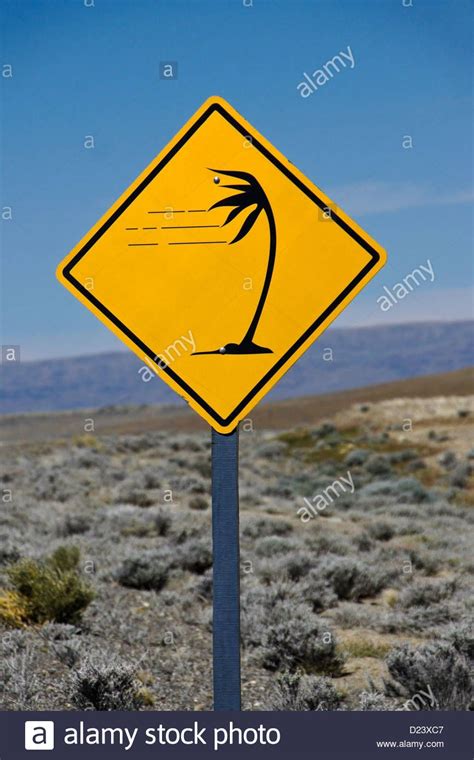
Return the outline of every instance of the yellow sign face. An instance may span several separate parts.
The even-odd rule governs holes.
[[[58,267],[57,277],[66,287],[219,432],[230,433],[386,262],[385,252],[225,101],[215,96],[207,101]]]

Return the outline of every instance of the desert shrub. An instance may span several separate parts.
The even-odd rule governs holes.
[[[50,622],[43,625],[39,633],[44,640],[49,643],[60,641],[68,641],[77,636],[81,633],[81,629],[75,625],[51,622]]]
[[[283,601],[290,601],[294,604],[302,603],[299,593],[299,586],[280,578],[270,585],[265,586],[248,576],[243,576],[241,592],[241,635],[243,647],[260,647],[264,640],[268,622],[272,622],[275,607]]]
[[[196,438],[191,436],[185,435],[175,435],[169,444],[172,450],[177,451],[183,450],[184,451],[200,451],[208,447],[207,442],[203,442],[200,440],[196,440]]]
[[[456,650],[462,654],[466,659],[472,663],[474,663],[474,632],[472,624],[469,622],[461,622],[446,632],[446,639],[452,643]]]
[[[343,650],[346,655],[355,658],[366,658],[383,659],[387,654],[391,647],[382,641],[378,641],[365,633],[362,635],[356,636],[352,636],[344,643]]]
[[[451,622],[457,618],[460,613],[459,609],[456,605],[444,602],[425,606],[418,606],[414,605],[403,609],[403,629],[408,631],[419,632],[423,632],[425,635],[430,632],[438,632],[439,628]]]
[[[364,465],[370,455],[370,451],[366,449],[352,449],[346,456],[344,460],[345,464],[349,467],[360,466]]]
[[[127,473],[122,467],[114,466],[108,460],[107,464],[107,468],[102,470],[101,475],[101,479],[103,484],[110,485],[115,485],[118,483],[125,481]]]
[[[404,645],[393,650],[387,657],[387,664],[390,675],[401,688],[402,692],[410,699],[420,692],[426,691],[430,688],[434,696],[435,705],[426,704],[424,709],[447,710],[466,710],[470,709],[473,693],[470,669],[467,660],[456,648],[452,643],[442,641],[423,645],[417,648],[408,645]]]
[[[412,502],[415,504],[419,504],[430,500],[431,496],[429,491],[421,484],[419,480],[415,478],[408,477],[406,478],[401,478],[398,482],[398,495],[397,500],[401,503],[408,503]]]
[[[212,552],[208,541],[204,539],[193,540],[191,539],[181,545],[176,560],[176,565],[184,569],[197,574],[202,574],[212,566],[213,561]]]
[[[189,504],[190,509],[203,511],[209,508],[209,499],[206,498],[200,495],[196,495],[190,499]]]
[[[429,430],[427,436],[429,440],[440,442],[445,442],[449,440],[450,440],[450,438],[448,434],[444,432],[438,432],[434,430]]]
[[[55,621],[61,623],[75,623],[95,596],[90,585],[83,580],[78,570],[80,554],[76,547],[64,546],[59,548],[49,557],[43,560],[23,559],[8,569],[8,578],[17,602],[24,610],[24,619],[31,623],[42,623],[48,621]]]
[[[315,563],[314,556],[308,552],[299,551],[284,555],[280,561],[280,572],[292,582],[297,582],[306,575]]]
[[[385,695],[375,690],[371,690],[369,691],[363,691],[359,696],[359,703],[358,710],[363,711],[391,711],[395,709],[395,702]]]
[[[148,434],[141,435],[121,436],[114,443],[115,450],[120,453],[137,453],[151,449],[160,443],[160,436],[164,435],[160,433],[146,433]]]
[[[395,535],[399,536],[414,535],[421,534],[421,533],[425,534],[425,526],[422,520],[416,520],[405,517],[403,517],[396,521],[393,526]],[[425,516],[421,514],[418,516],[422,517]]]
[[[277,439],[272,440],[263,442],[263,443],[256,447],[255,456],[267,459],[274,459],[279,458],[286,452],[287,448],[286,443]]]
[[[275,473],[277,477],[263,488],[263,493],[281,498],[289,498],[293,497],[299,500],[303,496],[312,497],[314,493],[321,490],[328,485],[328,479],[327,474],[333,474],[336,465],[330,461],[318,461],[318,466],[308,468],[304,467],[297,472],[285,473],[280,473],[277,468]]]
[[[335,625],[344,629],[355,629],[360,628],[369,629],[383,633],[396,633],[407,630],[407,616],[406,612],[395,612],[391,610],[386,610],[370,605],[355,605],[351,603],[342,602],[336,609],[331,618]]]
[[[60,661],[68,667],[71,668],[77,665],[81,659],[83,646],[83,641],[78,637],[70,639],[69,641],[63,641],[53,642],[52,647],[54,653]]]
[[[255,507],[260,506],[261,502],[261,498],[260,493],[256,493],[242,488],[239,495],[240,505],[242,509],[247,509]]]
[[[188,457],[182,455],[170,456],[168,460],[168,464],[174,468],[185,469],[188,464]]]
[[[42,709],[41,698],[44,690],[43,679],[39,677],[35,669],[38,659],[38,652],[34,644],[31,644],[27,639],[21,642],[15,642],[0,660],[0,694],[2,694],[2,709],[17,711]]]
[[[457,462],[457,458],[455,453],[451,450],[447,450],[441,454],[438,458],[438,463],[446,469],[453,469]]]
[[[301,595],[305,602],[311,605],[314,612],[319,612],[334,606],[338,603],[338,598],[334,591],[327,581],[317,569],[312,569],[306,576],[301,586]]]
[[[86,434],[82,434],[74,437],[73,442],[77,448],[82,449],[88,449],[97,450],[101,448],[100,442],[95,435]]]
[[[332,437],[336,436],[339,441],[340,435],[336,427],[332,422],[327,421],[322,423],[311,431],[311,435],[314,439]]]
[[[171,538],[179,548],[190,541],[200,540],[203,536],[208,537],[208,532],[203,530],[202,524],[201,524],[189,519],[189,515],[182,519],[175,521]],[[176,556],[176,562],[181,555],[178,554]]]
[[[184,596],[186,599],[188,603],[189,597],[186,590],[184,594],[182,590],[178,591],[174,590],[166,590],[166,589],[161,592],[160,600],[160,604],[164,606],[177,608],[179,607],[184,608],[183,602]],[[210,626],[210,631],[212,628],[212,617],[211,619]]]
[[[107,516],[110,519],[114,518],[113,523],[114,528],[119,528],[122,535],[127,536],[147,537],[162,536],[168,535],[172,524],[172,520],[170,514],[166,511],[154,507],[146,510],[139,509],[131,506],[123,506],[112,510],[109,508]]]
[[[0,593],[0,623],[10,628],[21,628],[25,623],[27,618],[27,614],[23,600],[17,593],[7,590]]]
[[[420,510],[418,505],[406,503],[400,503],[396,502],[392,499],[388,500],[384,498],[377,498],[376,500],[372,499],[370,505],[374,513],[386,515],[388,508],[390,511],[390,518],[395,519],[400,517],[414,520],[420,517]],[[423,517],[424,517],[430,505],[426,504],[423,509]]]
[[[294,530],[292,524],[285,520],[276,519],[265,517],[247,517],[244,523],[242,533],[245,537],[252,538],[259,538],[267,536],[286,536]]]
[[[304,551],[294,550],[293,552],[289,552],[265,559],[259,563],[258,568],[259,576],[264,583],[272,583],[276,581],[280,582],[285,580],[296,583],[307,574],[310,569],[314,564],[314,557],[309,553]]]
[[[212,569],[208,569],[199,579],[195,587],[195,591],[198,597],[207,601],[211,601],[213,596],[213,573]]]
[[[430,496],[428,492],[416,478],[400,478],[374,481],[364,486],[360,493],[360,498],[379,496],[384,496],[392,498],[398,503],[418,504],[429,500]],[[409,517],[416,513],[410,511]],[[402,512],[397,513],[402,515]]]
[[[416,458],[407,464],[407,468],[406,468],[408,472],[415,472],[421,470],[426,470],[427,466],[425,462],[420,458]]]
[[[116,500],[116,503],[121,503],[130,504],[145,508],[154,505],[154,499],[148,494],[146,490],[132,483],[125,483],[119,488]]]
[[[395,534],[395,529],[393,525],[385,521],[380,521],[372,523],[369,527],[369,532],[371,536],[377,540],[382,541],[387,541],[391,539]]]
[[[166,536],[168,533],[172,523],[171,515],[167,512],[160,510],[156,514],[153,518],[154,527],[156,532],[158,536]]]
[[[209,478],[204,477],[204,480],[193,475],[175,475],[169,478],[169,488],[174,492],[182,494],[188,493],[193,494],[209,493]]]
[[[340,709],[342,700],[341,696],[334,687],[329,679],[319,676],[303,675],[299,672],[293,673],[285,672],[277,677],[276,692],[272,709],[279,711],[308,711],[321,710],[328,711]]]
[[[400,595],[398,602],[403,607],[419,606],[426,607],[436,604],[448,597],[452,596],[456,588],[456,581],[430,582],[419,581],[404,589]]]
[[[134,669],[129,665],[119,660],[115,660],[107,664],[89,660],[73,673],[70,690],[71,702],[80,710],[91,710],[104,711],[119,710],[128,711],[140,709],[144,703],[143,697],[140,691],[141,685],[136,677]]]
[[[347,539],[335,533],[331,533],[327,530],[307,539],[307,545],[315,554],[315,556],[319,556],[322,554],[341,555],[345,555],[353,553],[353,548]]]
[[[7,535],[3,534],[0,537],[0,565],[6,565],[10,564],[19,560],[21,555],[18,547],[10,541]]]
[[[273,535],[271,536],[265,536],[256,540],[254,545],[255,547],[255,554],[260,557],[270,558],[290,552],[295,550],[297,546],[293,540],[282,536]]]
[[[312,447],[314,444],[314,439],[309,430],[302,428],[297,428],[297,429],[282,433],[277,436],[277,440],[286,444],[289,450],[300,448]]]
[[[442,562],[439,556],[438,556],[433,552],[416,550],[409,547],[406,552],[414,567],[418,570],[423,570],[428,576],[433,575],[440,569]]]
[[[59,527],[58,532],[60,536],[68,537],[69,536],[83,534],[90,528],[90,519],[86,516],[82,514],[78,514],[68,513],[65,518],[63,524]]]
[[[65,502],[73,496],[78,487],[77,481],[73,483],[66,474],[57,469],[36,472],[34,469],[31,474],[35,487],[35,495],[40,500],[49,500],[61,502]]]
[[[210,479],[199,479],[193,478],[191,484],[189,485],[188,492],[192,494],[206,494],[210,495]],[[186,466],[188,464],[186,460]]]
[[[343,659],[337,649],[334,635],[327,628],[327,624],[323,622],[303,604],[296,604],[292,601],[283,601],[274,606],[264,631],[262,651],[262,663],[265,668],[273,671],[283,669],[293,672],[299,669],[306,673],[329,675],[339,673],[342,667]]]
[[[6,657],[24,650],[34,644],[34,633],[32,636],[32,630],[25,627],[24,628],[15,630],[10,630],[6,633],[2,633],[0,640],[0,662]],[[1,680],[0,682],[0,689],[1,687]]]
[[[353,541],[354,544],[359,551],[366,552],[370,551],[375,547],[371,536],[365,531],[354,536]]]
[[[473,518],[469,511],[459,505],[453,505],[444,500],[439,499],[427,504],[424,508],[424,515],[436,517],[444,517],[453,518],[458,521],[463,521],[472,522]]]
[[[450,477],[449,481],[451,485],[460,488],[464,488],[467,486],[468,480],[472,470],[471,466],[468,462],[464,462],[457,465],[454,469]]]
[[[197,457],[191,465],[203,478],[208,479],[211,477],[211,463],[209,457]]]
[[[148,468],[139,473],[138,476],[140,478],[142,486],[146,489],[153,489],[160,488],[161,482],[156,473],[154,469]]]
[[[131,588],[158,591],[164,587],[168,579],[171,561],[168,554],[155,550],[151,550],[138,555],[125,559],[121,566],[117,571],[115,576],[120,585]]]
[[[154,536],[156,533],[152,522],[148,520],[143,520],[135,519],[125,525],[121,529],[122,535],[126,537],[132,536],[141,538]]]
[[[85,448],[83,449],[81,448],[79,453],[74,457],[74,464],[79,467],[87,469],[94,467],[99,467],[103,466],[104,461],[102,456],[98,452],[93,450],[93,448],[89,449]]]
[[[385,572],[372,565],[366,564],[356,559],[340,557],[332,557],[321,564],[321,573],[331,585],[339,599],[348,600],[359,600],[363,598],[374,596],[384,588],[388,581],[388,577]]]
[[[390,462],[394,464],[405,463],[412,462],[418,459],[418,455],[417,451],[413,449],[408,448],[397,451],[391,452],[388,456]]]
[[[365,469],[371,474],[380,476],[387,475],[391,473],[391,469],[390,462],[387,456],[380,454],[372,454],[365,463]]]

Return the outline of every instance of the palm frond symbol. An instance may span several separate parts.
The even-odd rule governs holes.
[[[243,182],[239,184],[219,185],[223,188],[240,191],[235,194],[219,200],[210,207],[209,211],[223,207],[230,207],[231,210],[222,226],[225,226],[238,217],[242,212],[255,206],[245,219],[237,235],[230,241],[230,245],[242,240],[250,231],[261,213],[265,213],[268,222],[270,235],[269,243],[267,268],[261,294],[254,314],[246,334],[240,343],[228,343],[215,351],[195,352],[199,353],[244,354],[272,353],[271,349],[257,345],[253,339],[261,317],[270,286],[274,267],[276,251],[276,227],[273,212],[269,201],[262,187],[255,177],[249,173],[241,171],[227,171],[215,169],[209,169],[216,174],[235,178]]]
[[[226,225],[232,221],[245,210],[254,205],[257,206],[250,213],[245,220],[239,232],[229,244],[235,243],[242,239],[252,228],[258,217],[268,202],[268,200],[262,188],[253,175],[241,171],[225,172],[220,170],[210,169],[215,173],[238,178],[247,182],[247,184],[237,184],[221,185],[222,188],[238,190],[241,192],[221,200],[212,205],[209,210],[221,207],[234,207],[230,212],[226,220],[222,226]]]

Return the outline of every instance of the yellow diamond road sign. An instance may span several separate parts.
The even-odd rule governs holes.
[[[64,285],[220,433],[230,433],[385,263],[385,251],[316,187],[222,98],[210,98],[71,252],[58,268],[58,277]]]

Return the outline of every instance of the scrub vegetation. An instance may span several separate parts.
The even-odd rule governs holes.
[[[240,450],[242,658],[243,709],[313,710],[470,709],[473,700],[471,678],[473,660],[472,599],[474,496],[471,400],[447,397],[358,403],[318,425],[271,431],[242,429]],[[210,493],[210,436],[206,433],[151,431],[138,435],[101,433],[101,415],[88,411],[83,417],[96,418],[94,434],[75,433],[33,442],[16,441],[5,447],[0,530],[0,709],[201,710],[212,708],[211,673],[212,572]],[[300,509],[329,493],[326,504],[304,522]],[[345,475],[352,488],[330,488]],[[61,422],[52,415],[55,431]]]

